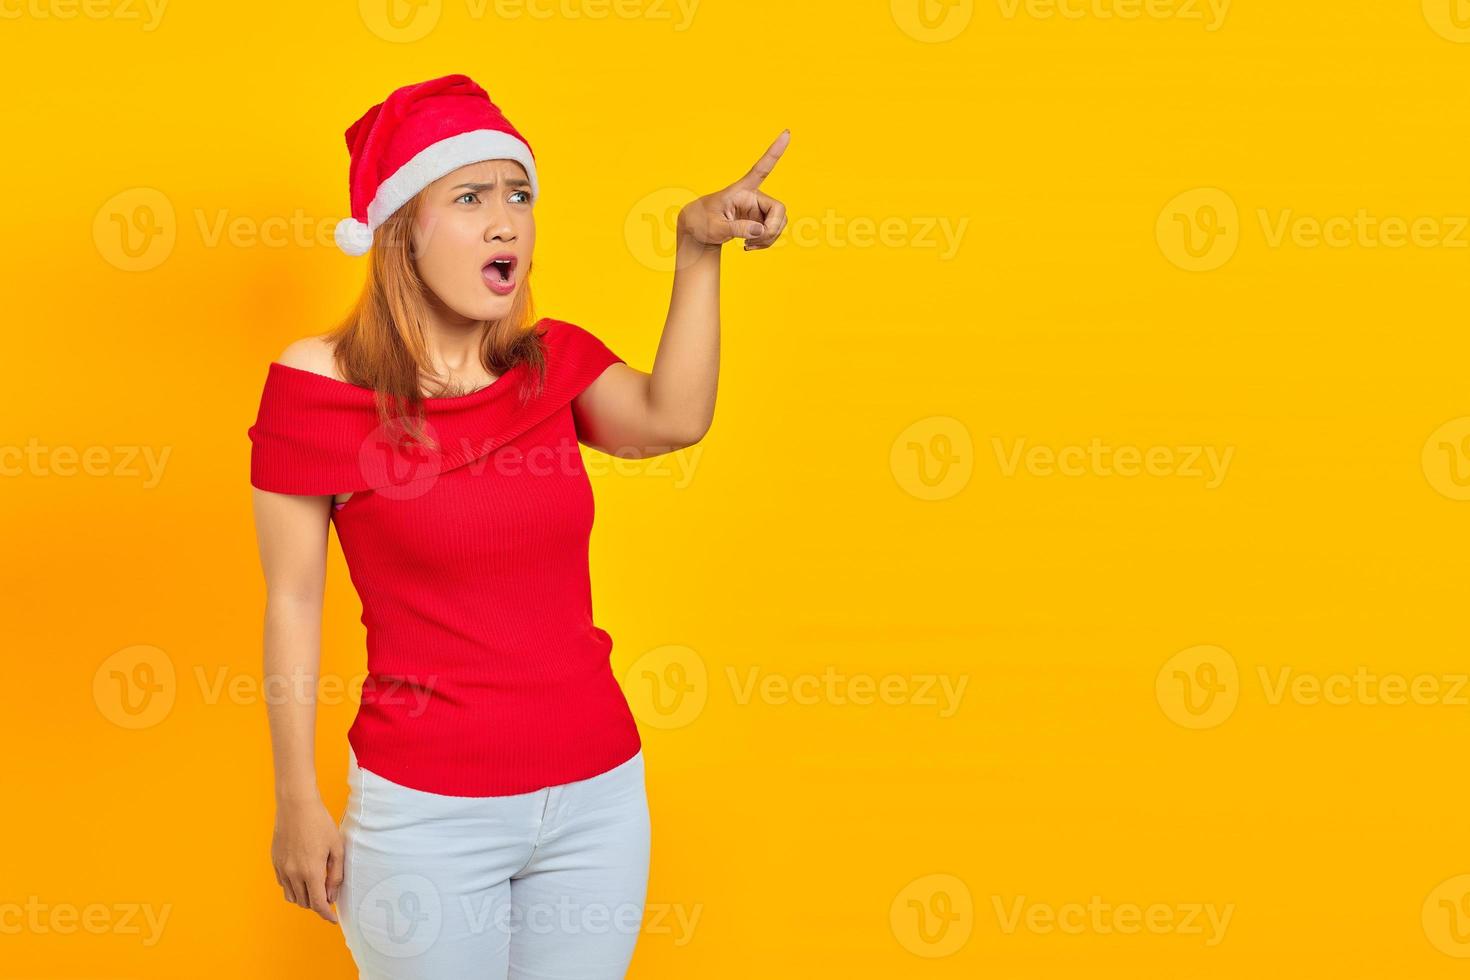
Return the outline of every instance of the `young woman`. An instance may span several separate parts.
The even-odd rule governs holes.
[[[332,333],[295,340],[269,367],[251,440],[254,510],[267,588],[263,665],[272,689],[297,695],[268,699],[278,803],[271,857],[286,900],[339,923],[363,978],[623,977],[634,949],[646,890],[650,830],[639,733],[609,664],[611,637],[593,623],[587,559],[594,504],[577,443],[628,458],[669,452],[698,442],[711,422],[717,383],[720,249],[740,237],[748,250],[768,248],[785,228],[785,208],[759,189],[790,139],[784,131],[745,177],[684,207],[677,220],[676,270],[669,312],[651,374],[635,370],[579,325],[530,315],[537,179],[531,148],[471,78],[453,75],[400,88],[347,129],[353,217],[338,224],[337,242],[348,254],[371,254],[366,285],[352,314]],[[363,609],[368,661],[359,711],[348,734],[349,803],[339,826],[321,801],[313,763],[316,691],[328,523],[334,526]]]

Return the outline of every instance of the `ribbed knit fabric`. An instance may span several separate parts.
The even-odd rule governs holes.
[[[453,796],[496,796],[522,793],[597,775],[629,759],[641,746],[638,729],[609,663],[613,639],[593,622],[587,552],[595,505],[579,449],[570,400],[620,358],[581,326],[545,318],[536,324],[547,350],[544,389],[538,397],[521,397],[532,371],[519,363],[488,386],[466,395],[425,400],[426,414],[439,451],[402,454],[380,431],[372,389],[271,362],[251,438],[251,484],[263,490],[292,494],[355,493],[332,517],[352,581],[361,599],[367,649],[367,679],[348,739],[362,768],[413,789]]]

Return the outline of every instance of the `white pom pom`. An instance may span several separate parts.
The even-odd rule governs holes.
[[[339,248],[348,255],[359,256],[367,253],[373,245],[373,233],[365,224],[352,218],[345,218],[337,223],[334,232],[335,241]]]

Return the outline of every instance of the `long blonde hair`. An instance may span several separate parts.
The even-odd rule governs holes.
[[[432,439],[424,429],[423,379],[433,374],[427,351],[429,289],[418,274],[409,248],[412,225],[423,195],[421,191],[376,229],[365,284],[354,306],[341,323],[324,337],[333,347],[339,373],[347,382],[376,390],[380,420],[415,443],[432,446]],[[538,390],[545,377],[545,350],[535,331],[528,265],[524,279],[516,293],[510,313],[503,319],[486,322],[480,360],[488,372],[500,376],[517,364],[527,363]],[[521,398],[533,393],[524,388]]]

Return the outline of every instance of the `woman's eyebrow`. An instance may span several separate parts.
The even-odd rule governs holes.
[[[486,183],[466,183],[458,185],[452,189],[457,190],[463,188],[475,191],[479,191],[493,188],[497,185],[494,181]],[[531,186],[528,180],[521,178],[510,178],[504,182],[508,187],[521,187],[528,188]]]

